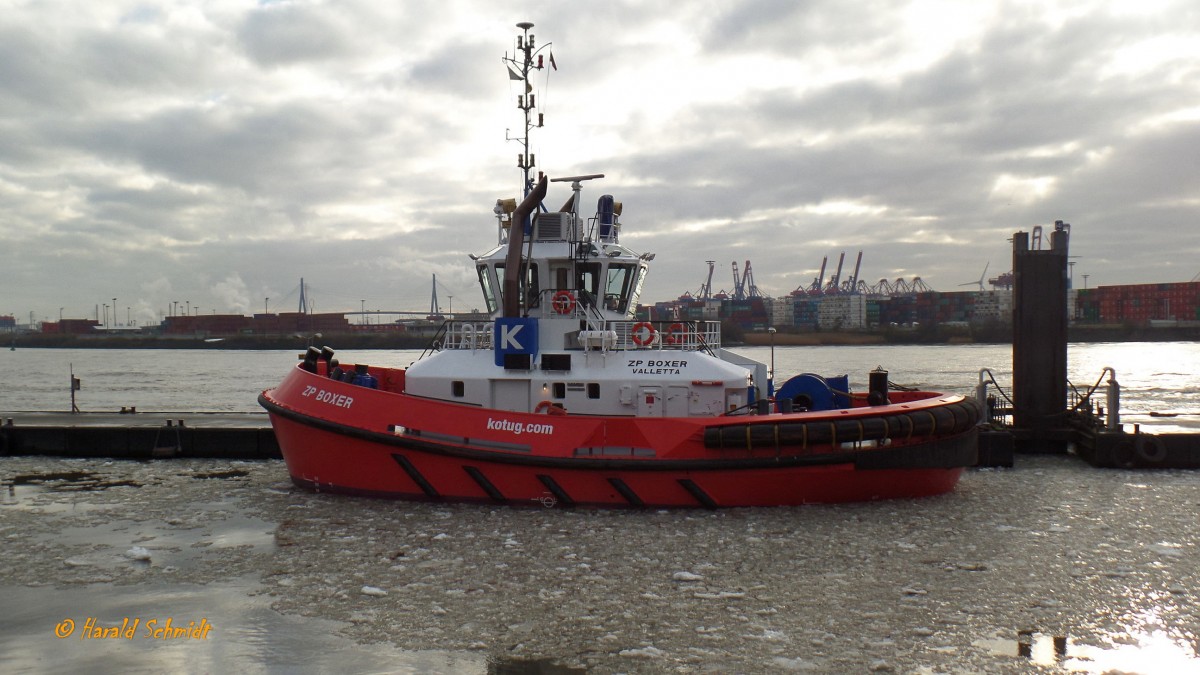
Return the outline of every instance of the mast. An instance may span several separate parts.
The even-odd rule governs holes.
[[[544,69],[544,58],[539,52],[553,44],[547,43],[535,49],[535,35],[529,32],[534,25],[528,21],[516,24],[524,33],[516,38],[516,51],[511,58],[506,53],[503,59],[508,67],[510,80],[516,80],[524,83],[524,93],[517,96],[517,106],[523,113],[524,120],[521,135],[516,137],[506,136],[506,140],[516,140],[521,144],[522,150],[518,156],[517,166],[523,171],[522,196],[527,196],[534,187],[534,183],[531,174],[536,164],[536,156],[530,150],[530,133],[532,129],[544,126],[544,114],[539,112],[534,120],[533,113],[536,107],[536,99],[530,79],[531,72]],[[552,68],[556,70],[552,52],[548,61]]]
[[[526,199],[534,192],[534,181],[531,175],[536,163],[536,157],[530,150],[530,133],[532,128],[544,126],[544,116],[540,111],[534,121],[533,111],[536,107],[536,100],[530,80],[531,72],[544,69],[544,58],[539,52],[553,44],[547,43],[535,49],[535,36],[530,31],[535,24],[529,22],[522,22],[515,25],[523,31],[516,39],[516,50],[511,58],[506,52],[504,58],[510,79],[524,83],[524,93],[517,96],[517,107],[523,112],[523,125],[521,135],[515,138],[506,134],[506,139],[519,141],[522,149],[518,155],[517,166],[523,171],[522,197]],[[524,313],[527,302],[525,290],[528,272],[521,268],[518,245],[516,250],[517,256],[513,256],[513,242],[528,237],[528,253],[524,256],[527,260],[532,257],[533,240],[532,233],[532,214],[541,206],[540,199],[519,217],[520,210],[515,211],[510,222],[509,246],[510,250],[503,285],[505,294],[512,283],[520,290],[519,312]],[[548,59],[551,67],[557,69],[551,52]],[[508,313],[509,298],[505,295],[506,316],[513,316]],[[539,190],[544,198],[545,187]]]

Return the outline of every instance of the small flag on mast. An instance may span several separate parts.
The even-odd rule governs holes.
[[[549,63],[553,70],[557,71],[557,68],[552,51],[549,53],[549,57],[548,59]]]
[[[511,66],[508,66],[508,70],[510,78],[510,80],[514,80],[519,81],[523,79],[523,77],[514,71]]]

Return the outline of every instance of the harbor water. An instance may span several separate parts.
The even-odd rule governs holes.
[[[257,393],[278,383],[303,349],[260,351],[213,350],[160,350],[24,349],[0,352],[0,411],[70,411],[70,377],[73,372],[83,385],[76,395],[77,406],[84,412],[115,412],[123,408],[160,412],[262,412],[256,401]],[[1072,344],[1069,349],[1068,375],[1072,385],[1082,392],[1097,384],[1106,365],[1114,368],[1121,386],[1123,415],[1131,424],[1138,423],[1157,431],[1200,430],[1199,345],[1189,342]],[[852,387],[862,392],[867,386],[867,373],[878,365],[889,371],[894,384],[972,395],[981,369],[987,368],[1006,390],[1011,383],[1011,346],[1003,345],[902,346],[900,345],[781,347],[773,350],[777,383],[795,374],[848,375]],[[420,357],[421,350],[347,351],[337,353],[341,361],[403,367]],[[772,349],[767,347],[738,347],[731,350],[770,365]]]
[[[606,511],[393,502],[311,493],[293,488],[282,463],[209,460],[126,461],[0,456],[0,539],[5,545],[5,565],[0,566],[0,647],[6,672],[313,672],[490,673],[965,672],[1200,673],[1200,530],[1200,472],[1097,470],[1070,456],[1020,456],[1015,468],[968,470],[954,493],[930,499],[791,508],[661,511]],[[60,350],[0,351],[0,411],[61,411],[70,409],[70,373],[82,380],[75,401],[82,411],[257,412],[256,396],[296,362],[296,351]],[[1115,367],[1122,389],[1123,421],[1150,431],[1200,431],[1200,345],[1193,343],[1071,344],[1069,378],[1081,392],[1097,383],[1105,366]],[[894,383],[971,394],[984,367],[1008,387],[1012,353],[1007,345],[780,347],[772,355],[778,380],[803,372],[849,376],[852,389],[865,390],[869,371],[882,365]],[[406,366],[419,351],[338,353],[344,361]],[[735,350],[769,364],[768,347]]]

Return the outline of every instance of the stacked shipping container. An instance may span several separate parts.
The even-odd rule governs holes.
[[[1074,316],[1077,321],[1100,323],[1142,325],[1159,321],[1178,321],[1187,322],[1200,321],[1200,281],[1171,283],[1106,286],[1078,291]]]
[[[988,321],[1008,321],[1012,311],[1012,293],[1009,289],[979,292],[926,292],[884,297],[855,294],[816,295],[800,293],[772,300],[757,298],[736,301],[727,298],[705,302],[685,298],[655,305],[653,315],[659,319],[731,320],[746,330],[761,330],[769,325],[807,330],[858,329],[892,325],[976,323]],[[1110,286],[1070,291],[1068,315],[1073,321],[1085,323],[1146,325],[1152,322],[1200,322],[1200,282]]]

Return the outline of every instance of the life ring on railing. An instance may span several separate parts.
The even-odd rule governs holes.
[[[676,322],[670,325],[664,338],[665,344],[672,345],[681,345],[685,343],[687,338],[687,328],[685,324]]]
[[[576,309],[576,301],[575,297],[571,292],[564,290],[560,290],[553,295],[551,305],[554,312],[561,315],[569,315]]]
[[[657,337],[657,333],[653,325],[647,322],[641,322],[634,325],[631,330],[630,335],[632,342],[639,347],[644,347],[653,343]]]
[[[539,402],[534,409],[534,414],[541,414],[543,413],[554,416],[559,416],[566,415],[567,411],[563,407],[548,400],[544,400]]]

